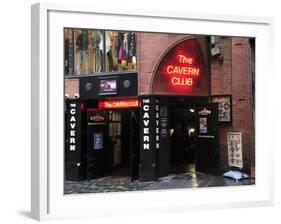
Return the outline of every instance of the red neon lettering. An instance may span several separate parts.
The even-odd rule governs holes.
[[[170,75],[174,74],[181,75],[187,75],[198,76],[200,72],[200,69],[195,67],[185,67],[169,65],[167,67],[167,73]]]
[[[176,77],[172,77],[171,81],[172,85],[177,86],[192,86],[193,84],[193,79],[191,78],[186,78]]]
[[[189,58],[183,55],[178,55],[179,59],[179,63],[183,63],[192,64],[193,63],[193,59],[191,58]]]
[[[110,109],[111,108],[125,108],[138,107],[139,105],[139,104],[138,100],[125,100],[121,101],[110,101],[100,102],[99,105],[100,108]]]
[[[167,68],[167,73],[169,74],[173,74],[173,66],[172,65],[168,65]]]

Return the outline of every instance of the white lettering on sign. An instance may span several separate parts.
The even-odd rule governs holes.
[[[205,108],[203,108],[203,109],[199,111],[199,115],[201,115],[205,116],[209,114],[211,114],[211,110],[209,110]]]
[[[70,124],[69,137],[70,135],[69,142],[69,151],[75,151],[76,149],[76,129],[75,131],[76,125],[76,119],[75,115],[76,117],[77,107],[76,109],[77,104],[76,103],[72,103],[68,106],[72,109],[69,110],[70,116],[71,114],[70,119]]]
[[[159,101],[160,100],[156,99],[155,110],[156,111],[155,116],[155,134],[156,132],[155,139],[155,143],[156,149],[159,149],[160,147],[160,143],[159,128],[159,122],[160,124],[159,117],[160,117],[159,112]]]
[[[149,134],[149,128],[144,128],[143,131],[144,129],[144,134]]]
[[[143,118],[149,118],[149,114],[146,112],[145,111]]]
[[[145,150],[149,150],[149,143],[145,144],[143,146],[144,151]]]
[[[70,136],[75,136],[75,130],[71,130],[70,132]]]
[[[143,141],[145,142],[149,142],[149,136],[143,136]]]
[[[76,113],[76,109],[71,109],[70,112],[71,115],[75,115]]]
[[[76,120],[75,116],[71,116],[70,122],[76,122]]]
[[[144,111],[149,111],[149,105],[144,105],[143,108]]]
[[[142,110],[144,111],[143,116],[143,150],[149,150],[150,148],[150,141],[149,137],[150,129],[149,127],[150,119],[149,113],[150,109],[150,104],[149,106],[150,100],[148,99],[143,99],[142,102]]]
[[[143,120],[145,126],[148,126],[149,124],[149,120]]]
[[[75,151],[76,146],[74,145],[70,145],[70,151]]]
[[[75,144],[75,138],[70,138],[70,144]]]

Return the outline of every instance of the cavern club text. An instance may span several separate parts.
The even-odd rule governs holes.
[[[193,86],[193,78],[199,76],[200,74],[200,69],[192,65],[194,61],[193,58],[185,56],[186,55],[177,55],[177,59],[178,61],[177,65],[173,65],[171,64],[167,65],[166,70],[167,74],[172,77],[171,78],[171,84],[174,86]]]

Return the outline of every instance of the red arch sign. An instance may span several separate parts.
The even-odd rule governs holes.
[[[159,65],[154,76],[152,91],[153,94],[166,95],[174,95],[207,96],[209,93],[209,87],[208,82],[209,78],[206,71],[205,63],[201,47],[196,37],[192,37],[181,42],[168,51],[159,64]]]

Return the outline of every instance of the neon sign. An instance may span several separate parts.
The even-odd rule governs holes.
[[[177,65],[173,65],[169,64],[166,69],[167,74],[171,75],[172,76],[171,80],[171,84],[174,86],[192,86],[193,84],[193,77],[199,76],[200,72],[200,68],[197,67],[193,65],[194,59],[181,54],[177,55]]]
[[[137,99],[133,99],[135,100],[113,100],[103,101],[99,101],[99,108],[110,109],[117,109],[126,108],[139,107],[139,103]]]
[[[204,43],[206,42],[205,37],[191,37],[180,42],[167,51],[156,68],[152,85],[152,93],[156,95],[171,95],[194,96],[208,96],[210,87],[209,82],[209,71],[207,67],[206,68],[205,58],[208,58],[207,52]]]

